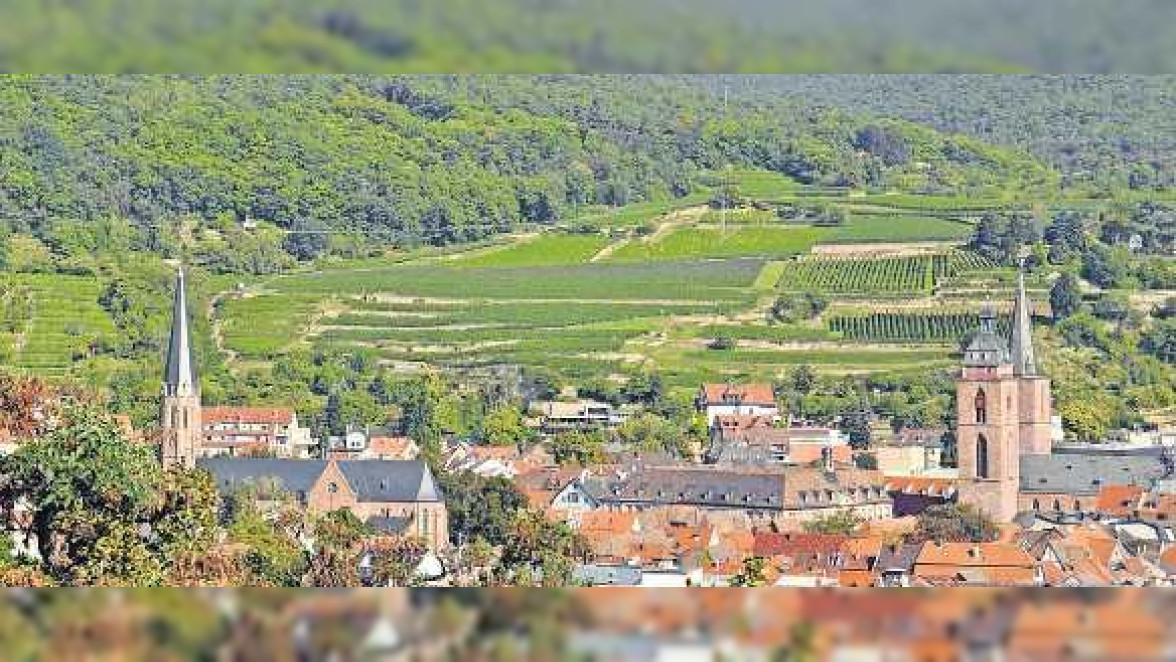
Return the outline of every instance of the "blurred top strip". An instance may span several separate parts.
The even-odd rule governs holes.
[[[505,72],[977,72],[1168,73],[1176,71],[1176,43],[1166,37],[1176,20],[1176,4],[1165,0],[1121,0],[1113,3],[1090,0],[773,0],[317,0],[11,0],[0,5],[0,67],[9,72]]]

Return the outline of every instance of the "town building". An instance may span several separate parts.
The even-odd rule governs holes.
[[[229,496],[243,489],[254,489],[262,503],[274,503],[289,497],[298,505],[313,513],[320,514],[341,509],[349,510],[362,520],[386,532],[412,536],[422,539],[432,550],[448,547],[448,518],[446,508],[436,481],[427,465],[423,461],[286,459],[226,457],[197,459],[197,465],[212,474],[220,493]]]
[[[574,431],[607,430],[615,429],[629,417],[629,411],[624,408],[615,408],[609,403],[586,400],[571,402],[552,401],[535,403],[534,407],[538,410],[540,431],[544,434],[551,435]]]
[[[369,427],[364,429],[348,429],[344,435],[329,436],[326,443],[326,454],[328,458],[343,460],[375,459],[382,460],[414,460],[420,455],[419,445],[410,438],[391,428],[383,427]]]
[[[643,509],[682,506],[698,509],[717,521],[746,526],[763,525],[791,526],[837,513],[850,512],[868,520],[891,517],[892,501],[885,489],[885,480],[880,472],[836,465],[828,455],[821,466],[788,466],[767,470],[734,470],[726,468],[687,466],[637,466],[611,475],[591,476],[583,480],[582,487],[597,507],[609,509]]]
[[[874,446],[873,451],[879,469],[889,476],[917,476],[926,475],[936,472],[941,468],[942,454],[942,438],[945,431],[941,429],[903,429],[891,438],[882,441]]]
[[[198,454],[202,457],[225,455],[232,456],[266,456],[286,458],[311,458],[316,445],[309,429],[300,425],[296,413],[290,408],[240,407],[207,407],[201,409],[202,441]]]
[[[803,465],[821,461],[827,451],[837,463],[849,463],[852,459],[852,450],[845,435],[838,429],[812,426],[781,426],[778,415],[717,415],[710,428],[709,445],[703,456],[705,462],[718,465],[737,466]]]
[[[717,416],[765,416],[775,421],[779,421],[780,413],[771,384],[763,383],[752,383],[743,385],[727,384],[703,384],[696,399],[697,410],[706,414],[708,427],[713,426]]]

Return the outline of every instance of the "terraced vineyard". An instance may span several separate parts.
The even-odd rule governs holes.
[[[944,280],[966,272],[993,267],[986,258],[967,251],[953,251],[940,254],[869,258],[841,257],[806,257],[784,267],[777,285],[780,290],[794,292],[911,294],[928,293]]]
[[[91,355],[93,346],[116,333],[113,322],[98,303],[100,284],[95,278],[47,275],[11,275],[0,281],[3,292],[0,302],[0,359],[18,368],[39,374],[64,375],[73,364]]]
[[[974,311],[962,312],[908,311],[874,312],[855,314],[841,314],[830,316],[827,320],[829,330],[850,341],[878,343],[939,343],[952,344],[957,343],[979,327],[979,314]],[[1007,315],[999,315],[997,321],[998,330],[1003,334],[1008,334],[1009,319]]]

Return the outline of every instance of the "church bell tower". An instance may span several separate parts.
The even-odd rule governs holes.
[[[182,268],[177,272],[172,313],[172,323],[164,372],[160,424],[162,433],[161,460],[165,467],[179,466],[189,468],[194,466],[201,440],[201,407],[199,385],[193,356],[187,306],[185,277]]]

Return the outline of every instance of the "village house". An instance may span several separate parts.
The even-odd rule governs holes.
[[[934,472],[941,468],[943,429],[905,429],[872,445],[878,468],[889,476],[919,476]]]
[[[708,427],[713,427],[716,416],[765,416],[776,421],[780,419],[780,413],[771,384],[762,383],[740,384],[703,384],[696,399],[697,410],[706,414]]]
[[[810,426],[799,427],[781,426],[778,416],[764,415],[717,415],[710,429],[709,444],[703,458],[706,463],[733,466],[763,466],[787,464],[802,465],[821,461],[827,448],[836,462],[847,463],[852,460],[852,450],[845,435],[836,429]]]
[[[931,542],[922,546],[914,563],[912,581],[914,585],[941,586],[1043,586],[1045,581],[1039,566],[1029,554],[1015,544],[1003,542],[978,543],[966,542]]]
[[[448,519],[446,507],[433,475],[426,464],[420,461],[350,460],[316,460],[217,457],[198,460],[198,464],[212,475],[221,494],[230,496],[243,489],[256,489],[261,503],[272,503],[287,497],[310,512],[320,514],[341,509],[349,510],[362,520],[385,532],[420,538],[434,550],[447,548],[448,544]]]
[[[300,426],[295,412],[288,408],[242,407],[205,407],[201,409],[202,438],[200,456],[205,457],[226,456],[266,456],[286,458],[309,458],[315,446],[309,428]]]
[[[617,409],[608,403],[585,400],[571,402],[552,401],[535,403],[532,408],[538,412],[539,429],[543,434],[552,435],[573,431],[614,430],[629,417],[629,410],[623,407]]]
[[[345,435],[327,437],[327,457],[331,459],[346,459],[413,460],[419,456],[420,450],[416,442],[392,428],[382,427],[369,427],[362,430],[356,429],[347,430]]]

